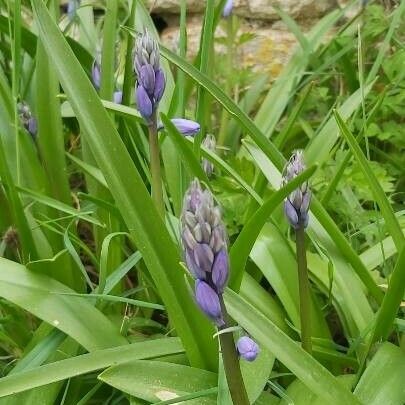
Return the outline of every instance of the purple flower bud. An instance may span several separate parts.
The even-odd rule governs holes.
[[[114,103],[119,104],[123,103],[122,102],[122,98],[123,94],[122,91],[115,91],[113,95],[113,99]]]
[[[100,88],[101,82],[101,69],[99,64],[95,59],[92,66],[92,81],[94,86],[97,90]]]
[[[36,136],[37,132],[37,122],[36,118],[32,115],[31,111],[28,105],[24,101],[17,104],[17,110],[22,124],[27,131],[34,137]]]
[[[182,135],[189,136],[193,136],[197,134],[200,130],[200,126],[198,123],[191,120],[180,118],[173,118],[175,119],[171,119],[171,121]]]
[[[216,292],[204,281],[197,279],[195,286],[195,294],[196,300],[198,304],[201,309],[208,317],[214,321],[217,326],[223,326],[224,324],[219,298]]]
[[[307,227],[309,218],[308,214],[311,197],[311,192],[308,185],[308,182],[304,182],[287,197],[284,203],[284,208],[285,214],[291,226],[292,226],[296,229],[301,226]],[[286,184],[302,173],[306,168],[304,163],[302,151],[298,150],[293,153],[289,161],[286,165],[283,171],[283,184]]]
[[[284,211],[287,218],[291,225],[292,226],[296,229],[298,226],[299,221],[297,212],[293,205],[291,203],[289,199],[287,198],[284,202]]]
[[[190,249],[186,249],[185,258],[187,266],[188,269],[195,279],[205,280],[206,274],[204,271],[199,268],[195,262],[193,253]]]
[[[32,117],[30,119],[29,117],[27,128],[28,132],[34,137],[36,136],[37,132],[37,122],[36,118]]]
[[[153,95],[155,103],[158,103],[161,99],[163,95],[165,88],[166,83],[165,76],[162,69],[160,69],[156,71],[155,76],[155,87],[153,93]]]
[[[137,107],[141,115],[149,122],[150,119],[153,113],[153,108],[152,103],[146,91],[142,85],[139,85],[136,89],[136,95]]]
[[[216,256],[212,268],[212,281],[216,288],[219,293],[222,293],[227,283],[229,272],[229,268],[228,255],[225,249],[222,249]]]
[[[77,11],[77,9],[80,5],[80,0],[69,0],[67,7],[67,14],[69,19],[72,21],[75,16]]]
[[[152,96],[155,88],[155,73],[152,66],[148,64],[141,66],[139,73],[138,79],[138,83],[142,86],[144,87],[144,88],[150,96]]]
[[[189,211],[194,215],[196,211],[202,200],[203,191],[201,188],[200,184],[197,180],[192,182],[186,194],[184,203],[185,209]]]
[[[203,141],[203,146],[207,149],[212,152],[215,152],[216,146],[216,141],[215,137],[211,134],[208,134]],[[214,165],[208,160],[204,158],[202,160],[202,167],[204,171],[207,175],[209,178],[212,174],[214,169]]]
[[[194,258],[195,262],[200,269],[205,272],[211,272],[212,266],[214,259],[214,255],[211,249],[207,244],[201,243],[197,243],[194,249]]]
[[[240,338],[239,338],[237,342],[237,350],[240,356],[241,357],[246,360],[250,362],[254,361],[260,351],[259,347],[256,342],[255,342],[250,338],[248,336],[244,336]]]
[[[223,12],[222,14],[224,18],[226,18],[230,16],[232,12],[233,6],[233,0],[227,0],[227,1],[224,7]]]

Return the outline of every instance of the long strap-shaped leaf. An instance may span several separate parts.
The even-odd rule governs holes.
[[[0,296],[23,308],[39,318],[56,327],[74,339],[89,351],[125,344],[126,340],[119,332],[117,328],[98,310],[88,301],[84,298],[65,295],[75,293],[72,289],[49,277],[29,270],[23,265],[0,257]]]
[[[112,365],[118,365],[132,360],[143,359],[149,359],[162,356],[181,353],[184,351],[178,338],[162,338],[143,342],[139,342],[128,345],[124,345],[102,350],[98,350],[85,354],[47,364],[7,376],[0,379],[0,397],[28,390],[55,382],[78,376],[87,373],[106,368]]]
[[[247,302],[231,290],[227,289],[225,296],[225,301],[230,314],[235,320],[265,347],[303,382],[309,388],[315,393],[325,399],[325,403],[332,404],[360,405],[362,403],[349,391],[326,369],[283,332],[279,328]]]
[[[216,359],[212,355],[214,346],[211,327],[193,303],[184,282],[177,247],[171,239],[153,204],[146,188],[119,136],[110,117],[106,112],[94,89],[56,24],[52,20],[42,0],[32,0],[32,5],[40,36],[47,52],[53,59],[58,76],[79,121],[83,135],[90,146],[97,162],[104,175],[111,192],[155,282],[173,324],[183,343],[192,365],[202,367],[216,367]]]

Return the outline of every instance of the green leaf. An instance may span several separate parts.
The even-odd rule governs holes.
[[[229,96],[224,93],[222,89],[206,76],[193,66],[166,48],[161,45],[160,50],[161,55],[177,66],[201,86],[205,88],[214,98],[218,100],[221,104],[242,127],[249,133],[252,138],[260,147],[266,155],[270,157],[280,170],[284,166],[285,160],[276,147],[268,140],[244,111],[236,104],[232,100]]]
[[[118,329],[99,311],[83,298],[60,295],[66,293],[75,293],[71,289],[46,276],[27,270],[24,266],[0,257],[0,296],[21,307],[69,335],[89,351],[95,349],[125,344],[126,340],[120,335]]]
[[[313,237],[312,230],[316,234],[317,238],[321,238],[328,244],[328,251],[331,247],[337,253],[343,256],[346,260],[354,269],[361,280],[373,296],[378,302],[382,301],[383,295],[370,273],[359,258],[359,256],[348,242],[336,224],[315,196],[312,196],[310,210],[314,217],[309,223],[310,236]],[[281,183],[281,175],[280,171],[270,159],[265,154],[262,150],[261,150],[249,140],[244,140],[243,144],[247,149],[262,172],[273,188],[278,188]]]
[[[310,44],[310,47],[306,47],[306,52],[300,49],[293,55],[281,74],[280,74],[261,104],[260,108],[255,117],[255,123],[259,129],[269,137],[271,136],[287,105],[307,67],[309,60],[310,52],[315,52],[322,42],[324,34],[334,25],[341,16],[342,11],[335,10],[321,19],[312,29],[305,40]]]
[[[131,395],[154,403],[159,401],[171,399],[198,391],[205,390],[216,386],[217,375],[211,372],[182,365],[158,361],[137,360],[129,362],[118,366],[114,366],[108,369],[99,375],[99,379],[110,385]],[[188,403],[201,404],[214,404],[217,402],[211,397],[205,397]]]
[[[294,380],[288,387],[284,394],[284,397],[280,401],[279,405],[324,405],[325,403],[324,398],[314,394],[312,391],[299,380]],[[355,375],[343,375],[336,378],[348,389],[350,389]]]
[[[250,334],[262,345],[268,349],[271,353],[293,373],[309,388],[316,394],[322,397],[325,403],[345,405],[353,404],[360,405],[360,401],[348,390],[327,370],[305,351],[295,342],[279,329],[269,320],[261,314],[253,307],[231,290],[227,289],[224,295],[226,305],[231,316]]]
[[[32,0],[34,15],[38,26],[39,34],[48,54],[52,56],[57,74],[80,123],[81,131],[97,162],[128,228],[133,236],[154,281],[172,322],[182,340],[191,363],[195,365],[216,368],[217,364],[213,354],[215,350],[215,344],[211,339],[212,327],[193,303],[183,279],[183,272],[179,263],[178,247],[173,242],[155,208],[143,181],[122,142],[109,116],[102,105],[98,96],[63,37],[62,33],[52,20],[43,2],[39,0]]]
[[[168,355],[180,353],[184,351],[178,338],[165,338],[135,343],[103,350],[96,350],[90,353],[55,362],[7,376],[0,379],[0,397],[13,394],[55,382],[60,381],[94,371],[127,362],[132,360],[153,358]]]
[[[177,150],[183,161],[185,166],[188,169],[190,176],[199,178],[203,183],[209,184],[208,179],[201,166],[197,158],[196,158],[190,145],[185,139],[183,135],[181,135],[173,123],[163,114],[161,114],[162,121],[164,125],[165,129],[173,142]]]
[[[338,139],[339,134],[338,127],[334,118],[330,117],[320,131],[310,141],[305,150],[305,155],[307,162],[322,164],[329,158],[330,151]],[[374,83],[373,81],[363,89],[359,89],[348,98],[338,109],[339,113],[346,119],[350,117],[356,109],[360,107],[363,99],[371,90]]]
[[[22,187],[17,186],[17,190],[21,193],[30,196],[33,200],[45,205],[56,209],[60,211],[71,215],[74,217],[80,218],[88,222],[98,226],[103,226],[103,224],[95,218],[91,217],[88,213],[82,213],[79,211],[64,203],[59,200],[52,198],[38,192]]]
[[[364,175],[367,180],[377,202],[381,210],[382,216],[384,217],[388,231],[390,232],[398,251],[402,250],[405,245],[405,238],[394,212],[380,184],[356,140],[343,120],[339,113],[335,110],[334,112],[336,121],[353,154],[357,160]]]
[[[260,350],[258,357],[252,362],[245,361],[241,358],[240,362],[240,366],[244,382],[249,399],[253,405],[263,391],[272,370],[274,364],[275,358],[273,354],[263,347]]]
[[[255,213],[244,226],[230,250],[231,268],[232,269],[229,284],[233,290],[238,291],[241,283],[244,268],[250,252],[260,232],[272,213],[294,189],[298,187],[301,183],[305,181],[313,174],[316,169],[315,166],[308,169],[292,181],[273,194]]]
[[[144,121],[137,110],[133,108],[121,104],[117,104],[113,102],[105,100],[101,100],[104,107],[109,111],[114,113],[119,116],[126,118],[135,122],[143,123]],[[69,101],[65,101],[61,106],[61,113],[64,118],[68,118],[77,117]]]
[[[375,321],[375,326],[370,340],[370,344],[380,340],[387,340],[392,330],[393,324],[398,312],[400,305],[404,298],[405,290],[405,248],[403,248],[399,255],[393,271],[389,280],[388,288],[378,312]]]
[[[263,228],[254,245],[250,255],[253,261],[261,271],[276,293],[293,324],[300,329],[300,308],[299,301],[297,264],[295,255],[288,243],[277,227],[268,222]],[[317,337],[330,338],[330,333],[319,304],[313,296],[311,308],[311,332],[312,336]]]
[[[405,403],[405,391],[403,381],[403,377],[405,374],[405,354],[401,349],[389,343],[384,343],[380,348],[367,367],[358,384],[354,392],[357,397],[365,404],[370,405],[401,405]]]

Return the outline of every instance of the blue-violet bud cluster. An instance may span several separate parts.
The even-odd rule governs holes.
[[[285,214],[290,224],[296,229],[302,226],[306,228],[308,224],[309,216],[308,214],[311,197],[311,192],[309,188],[308,181],[305,181],[286,198],[284,202],[284,208]],[[285,167],[283,173],[283,185],[285,185],[303,172],[306,168],[303,157],[303,150],[297,150],[292,155]]]
[[[219,207],[215,203],[211,192],[207,189],[203,189],[199,181],[194,179],[186,193],[181,218],[181,233],[185,259],[188,268],[195,280],[195,299],[201,310],[219,327],[223,327],[225,323],[223,316],[220,297],[228,281],[229,267],[226,233]]]
[[[135,45],[134,66],[137,75],[136,96],[137,107],[140,113],[149,125],[153,122],[153,116],[163,95],[166,83],[164,73],[160,66],[160,57],[158,43],[150,36],[148,32],[144,32],[137,40]]]

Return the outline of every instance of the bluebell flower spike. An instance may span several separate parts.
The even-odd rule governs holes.
[[[311,197],[311,191],[309,187],[308,181],[305,181],[286,198],[284,202],[284,209],[285,215],[290,224],[295,230],[302,226],[305,228],[308,226],[309,218],[309,209]],[[303,152],[302,150],[298,150],[293,153],[283,171],[283,175],[282,184],[285,185],[303,172],[306,168],[304,161]]]
[[[191,274],[196,280],[195,298],[197,303],[203,312],[219,327],[224,325],[223,316],[220,303],[222,294],[228,282],[229,268],[229,261],[225,228],[222,221],[220,209],[216,204],[210,191],[202,187],[196,178],[191,184],[185,195],[181,219],[181,234],[186,264]]]
[[[137,75],[136,96],[137,107],[140,113],[147,123],[151,125],[153,121],[153,117],[158,107],[158,104],[162,97],[165,89],[166,82],[164,73],[160,66],[160,61],[159,48],[157,43],[146,30],[136,41],[134,59],[134,69]]]

